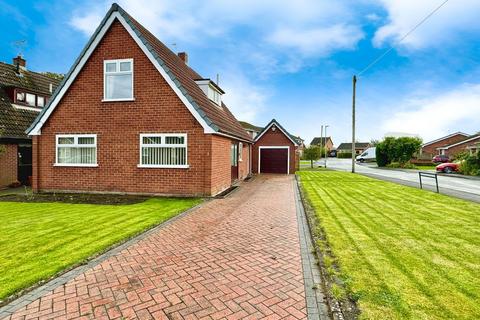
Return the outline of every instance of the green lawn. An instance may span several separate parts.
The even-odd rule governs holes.
[[[328,171],[303,171],[298,173],[301,179],[302,187],[315,210],[319,223],[325,232],[329,244],[340,268],[339,276],[345,280],[347,290],[358,302],[362,319],[480,319],[480,205],[433,193],[348,173]],[[323,248],[323,243],[319,241],[319,247]]]
[[[199,199],[172,199],[154,198],[140,203],[128,205],[105,205],[50,203],[28,203],[0,202],[0,300],[24,288],[31,286],[40,280],[48,278],[62,270],[77,263],[114,244],[145,229],[168,219],[199,203]]]

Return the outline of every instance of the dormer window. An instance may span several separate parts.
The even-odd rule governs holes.
[[[23,89],[15,89],[14,94],[14,103],[20,105],[22,105],[30,107],[40,107],[40,108],[44,107],[44,106],[46,102],[46,98],[47,97],[36,94],[23,91],[20,91]]]
[[[221,107],[221,98],[223,93],[224,95],[224,92],[219,86],[209,79],[201,79],[199,80],[195,80],[195,81],[199,86],[208,98],[217,105]]]

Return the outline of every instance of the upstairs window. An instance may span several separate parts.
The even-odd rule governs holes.
[[[110,101],[133,100],[133,59],[124,59],[120,60],[104,60],[104,101]]]
[[[28,93],[26,93],[26,103],[30,106],[36,106],[36,95]]]
[[[37,96],[37,106],[39,107],[43,107],[45,104],[45,98],[41,96]]]
[[[187,168],[187,134],[140,134],[140,163],[139,167],[168,168]]]

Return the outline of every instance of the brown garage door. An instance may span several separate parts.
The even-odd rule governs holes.
[[[279,173],[286,174],[288,165],[288,149],[284,148],[280,149],[260,149],[260,173]]]

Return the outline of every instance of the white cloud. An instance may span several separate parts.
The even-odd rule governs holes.
[[[402,42],[402,46],[413,49],[419,49],[431,46],[442,46],[457,39],[460,33],[467,32],[476,32],[480,31],[480,19],[478,19],[480,10],[480,1],[476,0],[455,0],[447,3],[419,28]],[[383,45],[387,42],[395,43],[433,10],[443,2],[443,0],[378,0],[388,13],[388,23],[378,29],[373,40],[374,45],[378,47]]]
[[[363,33],[354,22],[354,17],[351,6],[337,2],[325,0],[310,0],[286,1],[268,0],[260,1],[256,0],[230,1],[217,0],[205,1],[179,0],[173,1],[120,0],[119,4],[136,19],[141,22],[144,26],[164,41],[200,43],[204,43],[211,38],[216,38],[222,41],[229,32],[241,29],[248,29],[255,30],[255,39],[249,39],[260,47],[266,44],[270,44],[269,50],[289,48],[305,54],[325,56],[336,50],[350,49],[363,37]],[[103,16],[108,9],[109,1],[100,1],[86,0],[91,1],[90,5],[81,5],[90,8],[88,12],[80,11],[74,14],[70,21],[71,26],[89,35],[93,32]],[[272,48],[271,44],[276,44],[278,48]]]
[[[456,88],[442,94],[427,98],[420,98],[414,97],[406,100],[400,104],[401,111],[394,113],[386,120],[382,126],[383,132],[392,131],[399,131],[404,132],[417,133],[426,140],[430,140],[449,133],[460,131],[471,133],[477,132],[480,128],[480,84],[462,84]],[[395,108],[399,108],[398,104]]]
[[[331,25],[333,26],[314,28],[306,30],[285,28],[278,29],[270,36],[269,41],[274,44],[289,48],[297,49],[301,53],[306,56],[326,56],[337,50],[353,49],[359,41],[364,35],[360,28],[354,26],[342,24]]]
[[[223,98],[224,101],[235,116],[239,120],[254,122],[259,114],[263,112],[266,108],[265,104],[269,96],[266,88],[255,85],[240,73],[236,72],[229,72],[221,81],[220,85],[224,89],[226,93]]]

